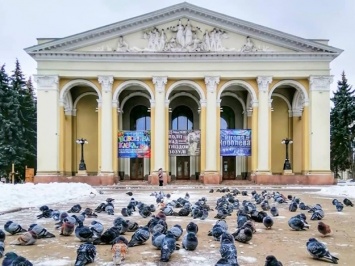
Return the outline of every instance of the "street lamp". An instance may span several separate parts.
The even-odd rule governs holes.
[[[289,162],[288,149],[288,145],[293,143],[292,139],[286,138],[282,140],[281,143],[286,145],[286,156],[284,164],[283,170],[292,170],[290,160]]]
[[[81,158],[79,166],[79,170],[85,171],[86,169],[86,165],[84,159],[84,144],[88,144],[88,141],[85,139],[81,138],[76,140],[76,143],[81,145]]]

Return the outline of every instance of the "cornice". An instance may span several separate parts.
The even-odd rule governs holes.
[[[219,27],[231,32],[242,34],[256,39],[287,48],[304,52],[308,51],[333,53],[338,55],[343,51],[337,48],[312,41],[256,24],[242,20],[223,14],[193,5],[185,2],[126,20],[63,38],[54,40],[50,42],[26,48],[25,51],[30,54],[39,51],[45,51],[58,50],[65,51],[78,48],[111,39],[120,35],[125,35],[137,31],[153,27],[160,23],[163,23],[181,18],[188,18],[198,22],[205,23],[209,25]]]
[[[103,61],[108,62],[112,61],[117,62],[162,62],[181,61],[193,62],[216,61],[224,61],[222,62],[231,61],[323,61],[330,62],[339,55],[337,54],[322,52],[315,53],[309,52],[280,53],[270,52],[252,52],[248,53],[234,52],[200,53],[196,52],[192,53],[166,53],[162,52],[152,53],[124,53],[102,52],[62,52],[50,51],[44,52],[38,52],[28,53],[37,61],[48,61],[46,60],[54,61]]]

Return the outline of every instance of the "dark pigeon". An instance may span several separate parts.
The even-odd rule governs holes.
[[[343,201],[343,203],[346,205],[344,206],[349,206],[353,207],[353,203],[348,199],[346,197]]]
[[[182,246],[184,249],[192,251],[196,249],[198,245],[198,240],[196,234],[192,232],[188,232],[184,237],[182,242]]]
[[[265,266],[283,266],[283,264],[279,261],[277,260],[275,256],[271,255],[269,255],[266,257]]]
[[[76,204],[70,208],[67,212],[70,213],[79,213],[81,211],[82,207],[81,208],[80,204]]]
[[[85,244],[81,244],[77,250],[77,255],[76,260],[74,266],[83,266],[90,263],[94,262],[96,255],[96,248],[93,244],[89,243],[83,243]]]
[[[321,259],[330,261],[334,263],[334,264],[338,264],[338,258],[332,255],[331,255],[329,251],[325,245],[314,238],[310,238],[306,244],[307,250],[311,255],[313,258],[317,259]]]
[[[25,258],[21,256],[19,256],[14,252],[9,252],[5,254],[2,264],[2,266],[33,266],[33,264]]]

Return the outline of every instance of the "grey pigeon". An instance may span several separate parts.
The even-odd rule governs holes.
[[[182,242],[182,246],[184,249],[192,251],[196,249],[198,245],[198,240],[196,234],[192,232],[188,232],[184,237]]]
[[[41,238],[51,238],[55,237],[55,235],[47,231],[48,230],[41,225],[37,224],[31,224],[29,227],[28,231],[32,230],[36,235],[38,239]]]
[[[331,255],[329,251],[325,245],[314,238],[310,238],[306,244],[307,250],[311,255],[313,258],[318,259],[322,259],[329,260],[335,264],[338,264],[338,258],[332,255]]]
[[[225,259],[230,263],[227,265],[234,265],[239,266],[237,259],[237,250],[234,241],[234,237],[230,234],[226,232],[225,232],[221,235],[220,239],[221,247],[220,245],[220,250],[221,258]]]
[[[81,244],[77,250],[77,255],[76,260],[74,266],[83,266],[90,263],[94,262],[96,255],[96,248],[93,244],[89,243],[83,243],[85,244]]]
[[[272,206],[270,209],[270,212],[272,216],[275,216],[273,217],[279,216],[279,212],[276,206]]]
[[[146,226],[142,227],[139,227],[134,233],[131,238],[131,239],[128,244],[128,247],[132,247],[137,245],[141,245],[145,243],[149,238],[150,236],[150,232],[148,227]]]
[[[163,241],[166,235],[158,231],[159,232],[155,232],[152,236],[152,245],[158,249],[160,250],[162,246]]]
[[[179,224],[176,224],[170,228],[169,231],[172,232],[176,240],[180,240],[179,239],[183,233],[183,229],[182,228]]]
[[[163,240],[161,248],[161,255],[160,260],[163,262],[167,262],[169,261],[172,254],[176,249],[179,249],[179,247],[177,246],[175,237],[173,233],[168,230],[164,239]]]
[[[11,221],[7,221],[4,226],[4,230],[12,235],[14,235],[18,233],[26,232],[26,230],[22,228],[22,226],[17,223],[10,220]]]
[[[294,230],[298,231],[305,230],[305,228],[309,228],[309,226],[303,219],[296,217],[291,217],[288,222],[288,225]]]

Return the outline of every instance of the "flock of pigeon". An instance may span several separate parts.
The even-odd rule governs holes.
[[[291,195],[286,196],[276,191],[270,191],[264,190],[259,193],[254,190],[250,192],[237,189],[222,188],[215,191],[211,189],[208,193],[221,193],[212,206],[207,200],[207,194],[197,200],[192,201],[188,192],[183,196],[173,199],[171,194],[160,191],[151,193],[155,203],[145,203],[134,199],[132,192],[127,192],[127,206],[119,209],[119,214],[115,213],[114,198],[108,198],[94,209],[90,208],[82,208],[80,204],[75,204],[68,210],[57,210],[44,205],[39,208],[39,214],[33,219],[52,219],[54,224],[52,232],[38,223],[31,224],[27,229],[20,225],[19,221],[11,220],[6,222],[0,232],[0,256],[3,266],[29,266],[33,265],[30,261],[12,251],[7,251],[11,245],[25,246],[35,244],[40,238],[53,238],[57,236],[54,230],[58,232],[59,237],[69,237],[74,236],[82,243],[78,248],[74,266],[81,266],[94,262],[97,254],[97,245],[109,245],[112,253],[112,259],[113,265],[121,265],[127,257],[128,251],[137,246],[151,243],[160,253],[160,261],[169,262],[176,250],[183,249],[190,251],[198,250],[199,238],[199,222],[213,216],[215,222],[208,232],[204,232],[214,241],[219,244],[220,258],[216,258],[214,265],[219,266],[226,265],[239,266],[236,243],[249,243],[257,232],[255,224],[260,223],[268,230],[273,228],[275,217],[279,216],[279,207],[288,205],[288,210],[296,213],[288,221],[289,229],[297,231],[308,230],[309,226],[305,212],[310,214],[310,219],[319,221],[317,229],[321,236],[331,235],[332,231],[328,225],[321,221],[324,217],[324,212],[320,203],[313,206],[307,205],[298,198]],[[311,236],[304,247],[313,258],[337,264],[339,259],[330,253],[325,244]],[[354,206],[349,199],[345,198],[342,202],[334,198],[332,202],[338,212],[343,211],[344,206]],[[168,225],[169,217],[173,216],[186,217],[187,225],[184,229],[180,224]],[[265,259],[265,266],[280,266],[284,265],[271,253]],[[105,230],[102,222],[97,218],[102,215],[112,215],[112,226]],[[236,228],[232,230],[225,219],[230,216],[236,216]],[[5,245],[6,234],[16,235],[16,239]],[[133,215],[139,215],[146,222],[140,225],[133,219]],[[125,233],[132,232],[130,237]],[[91,218],[88,225],[87,218]],[[296,214],[298,210],[302,211]]]

